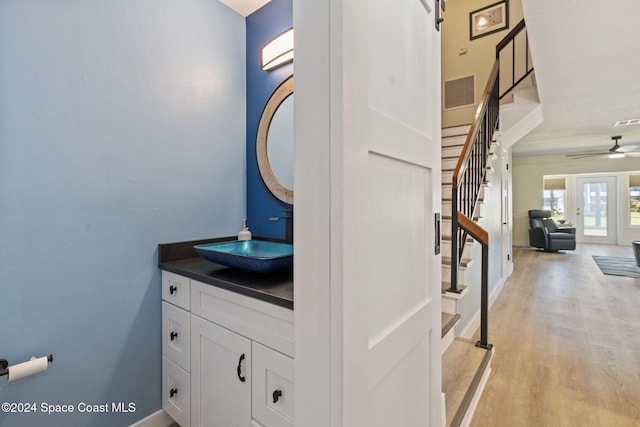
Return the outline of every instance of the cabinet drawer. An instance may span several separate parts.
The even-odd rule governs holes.
[[[190,427],[190,405],[191,401],[190,390],[190,375],[184,370],[167,358],[163,356],[162,361],[162,408],[182,427]]]
[[[253,376],[252,393],[252,417],[266,427],[294,427],[294,363],[293,359],[255,342],[252,342],[252,372]]]
[[[285,308],[193,280],[191,284],[191,303],[192,313],[233,331],[252,340],[260,342],[287,355],[293,356],[294,341],[293,311]]]
[[[167,271],[162,271],[162,299],[186,310],[190,310],[190,279]]]
[[[162,354],[170,359],[186,371],[190,373],[190,344],[191,340],[190,325],[190,312],[163,301],[162,304]]]

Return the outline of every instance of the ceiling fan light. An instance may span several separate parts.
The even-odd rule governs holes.
[[[625,153],[623,152],[613,152],[609,154],[609,158],[612,159],[624,158],[625,157]]]

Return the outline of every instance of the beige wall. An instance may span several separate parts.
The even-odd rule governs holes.
[[[629,172],[640,173],[638,158],[627,157],[623,159],[591,158],[587,159],[568,159],[563,154],[551,155],[514,157],[512,161],[513,193],[513,242],[515,246],[528,246],[528,210],[542,208],[543,202],[543,175],[571,175],[605,173],[618,177],[618,244],[625,245],[631,241],[640,239],[640,228],[628,228],[628,178]],[[567,191],[567,219],[574,221],[575,206],[569,193],[573,187],[573,180],[569,179]]]
[[[476,106],[443,111],[442,123],[443,127],[448,127],[472,123],[477,105],[484,90],[495,56],[495,47],[522,18],[523,14],[521,0],[509,0],[509,28],[471,41],[469,30],[469,13],[485,6],[493,4],[497,0],[447,0],[446,5],[446,11],[442,14],[445,19],[442,29],[442,82],[471,75],[475,75],[476,84],[475,91]],[[459,54],[460,49],[466,49],[466,54]]]
[[[444,81],[475,74],[476,82],[476,106],[446,111],[443,111],[443,128],[471,123],[495,58],[495,47],[522,18],[522,9],[520,0],[509,0],[509,28],[494,34],[469,41],[469,12],[473,11],[492,4],[498,0],[447,0],[444,15],[445,21],[442,27],[442,79],[444,88]],[[497,158],[492,161],[493,170],[487,177],[489,184],[484,191],[484,203],[481,208],[481,217],[479,224],[490,233],[489,256],[489,292],[493,295],[507,278],[512,268],[511,256],[507,258],[503,252],[503,243],[510,253],[511,239],[502,233],[503,214],[509,216],[508,209],[502,210],[502,201],[510,199],[510,189],[502,190],[503,175],[507,182],[510,171],[506,168],[510,158],[510,151],[502,149],[499,142],[496,148]],[[459,334],[469,330],[473,323],[475,314],[479,313],[481,281],[480,245],[475,244],[471,252],[476,260],[465,273],[464,280],[469,290],[469,295],[461,300],[459,311],[462,317],[456,328]],[[459,56],[459,49],[466,49],[466,54]],[[503,193],[508,192],[509,196]]]

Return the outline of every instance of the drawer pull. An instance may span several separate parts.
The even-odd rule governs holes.
[[[173,341],[174,341],[176,337],[177,339],[178,333],[174,331],[170,333],[170,340]]]
[[[172,398],[178,393],[178,389],[176,388],[172,388],[170,391],[169,396],[170,394],[170,398]]]
[[[172,285],[169,287],[169,291],[172,296],[176,291],[177,293],[178,288]]]
[[[242,376],[242,363],[245,358],[245,354],[244,353],[240,356],[237,368],[237,375],[239,379],[241,382],[245,382],[246,380],[245,376]]]
[[[275,390],[272,395],[273,399],[273,403],[277,403],[278,401],[282,395],[282,391],[280,390]]]

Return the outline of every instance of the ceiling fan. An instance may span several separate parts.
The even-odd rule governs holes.
[[[640,150],[638,146],[631,145],[623,147],[619,145],[619,141],[623,136],[613,136],[611,138],[614,144],[608,151],[588,151],[580,153],[567,154],[566,156],[571,158],[578,159],[600,156],[606,156],[613,159],[618,158],[622,158],[627,155],[631,156],[636,157],[640,156]]]

